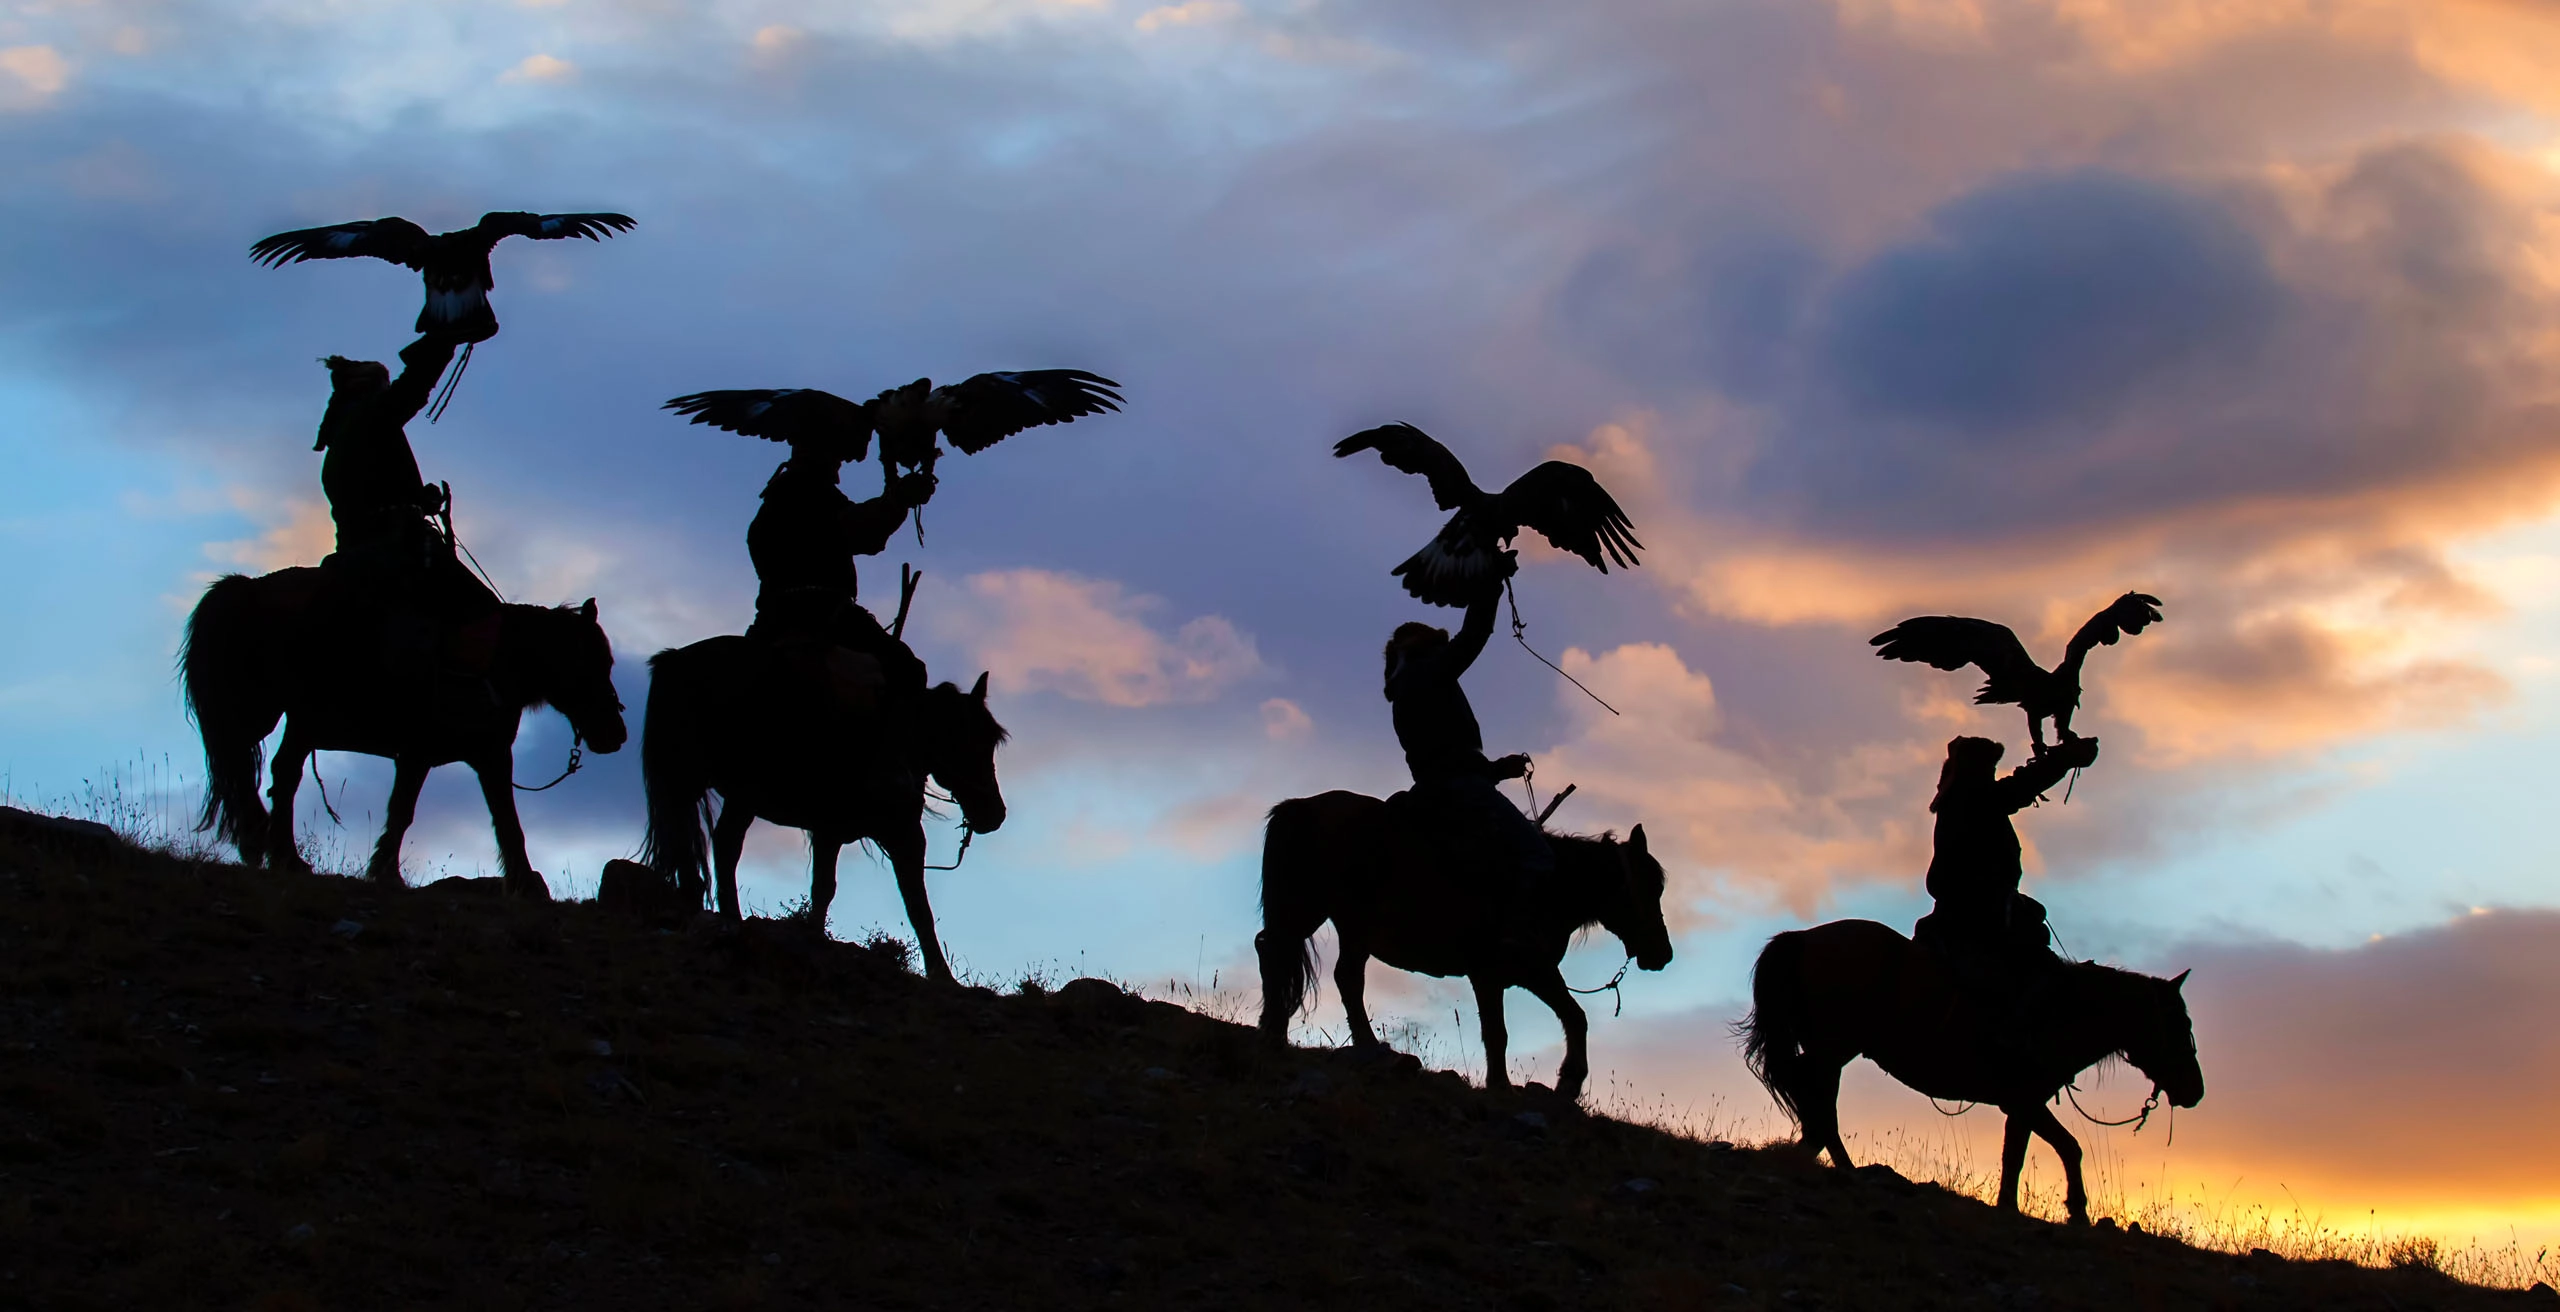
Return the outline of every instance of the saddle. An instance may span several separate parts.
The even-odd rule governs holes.
[[[796,634],[765,639],[766,656],[780,687],[789,690],[801,705],[816,705],[830,715],[865,721],[879,711],[888,682],[877,657],[810,636]]]
[[[1913,927],[1912,943],[1937,961],[1954,988],[1949,1010],[1969,1010],[1993,1050],[2007,1058],[2027,1050],[2037,1031],[2041,1005],[2050,984],[2065,963],[2052,950],[2043,905],[2022,894],[2014,894],[2006,924],[1964,923],[1935,910]]]
[[[268,595],[297,631],[304,650],[337,669],[371,666],[390,678],[409,676],[477,682],[486,679],[495,665],[504,622],[503,613],[494,607],[457,622],[440,617],[430,599],[418,594],[386,595],[369,588],[361,574],[326,568],[283,571],[271,578],[294,576],[293,582]]]

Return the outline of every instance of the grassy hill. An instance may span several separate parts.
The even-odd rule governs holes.
[[[99,831],[54,828],[0,814],[0,1308],[1144,1308],[2303,1307],[2387,1309],[2560,1306],[2560,1298],[2466,1287],[2436,1273],[2208,1254],[2153,1235],[2054,1227],[1878,1171],[1850,1174],[1582,1114],[1539,1093],[1491,1096],[1450,1075],[1261,1045],[1250,1031],[1091,981],[1020,995],[926,985],[896,948],[822,942],[796,925],[656,929],[589,903],[530,908],[459,885],[396,894],[331,877],[283,877],[141,852]]]

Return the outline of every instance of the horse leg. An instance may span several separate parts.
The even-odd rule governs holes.
[[[306,761],[313,748],[297,734],[289,721],[272,760],[269,796],[270,815],[264,864],[271,869],[310,873],[312,869],[299,852],[296,834],[295,801]]]
[[[1507,986],[1490,976],[1477,974],[1469,976],[1479,1011],[1480,1032],[1485,1062],[1485,1087],[1489,1089],[1508,1088],[1507,1055],[1507,1029],[1505,1021],[1503,994]]]
[[[502,751],[471,763],[479,782],[491,819],[499,851],[504,888],[509,892],[543,903],[552,899],[541,875],[532,868],[513,794],[511,751]]]
[[[2033,1107],[2003,1107],[2006,1116],[2002,1154],[2002,1172],[1996,1205],[1999,1210],[2017,1212],[2020,1183],[2030,1139]]]
[[[1333,973],[1345,1012],[1346,1025],[1355,1051],[1366,1052],[1380,1047],[1365,1006],[1365,973],[1370,955],[1365,942],[1342,928],[1342,922],[1337,919],[1338,951]]]
[[[413,822],[417,803],[429,768],[413,757],[395,757],[395,778],[387,805],[386,824],[368,865],[367,877],[395,888],[401,886],[400,853],[406,830]]]
[[[941,947],[927,893],[925,864],[926,842],[920,821],[910,833],[901,833],[892,838],[875,838],[890,860],[929,979],[941,983],[957,983]]]
[[[1587,1050],[1587,1016],[1558,971],[1552,970],[1523,986],[1555,1012],[1564,1030],[1566,1042],[1566,1054],[1557,1076],[1556,1091],[1565,1098],[1577,1100],[1588,1073]]]
[[[2082,1171],[2082,1150],[2076,1139],[2045,1104],[2038,1104],[2024,1116],[2020,1140],[2024,1142],[2026,1130],[2044,1139],[2056,1152],[2063,1166],[2066,1184],[2066,1208],[2069,1221],[2077,1226],[2088,1224],[2087,1196]],[[2010,1123],[2014,1126],[2022,1124],[2022,1119],[2013,1112]]]
[[[1847,1060],[1833,1061],[1818,1053],[1808,1052],[1794,1070],[1791,1090],[1800,1123],[1800,1149],[1817,1156],[1827,1152],[1835,1169],[1847,1169],[1853,1166],[1840,1129],[1838,1106],[1840,1082]]]
[[[825,938],[829,908],[837,890],[837,866],[843,843],[832,841],[823,841],[811,835],[811,886],[805,914],[819,937]]]
[[[717,911],[723,917],[734,922],[741,919],[736,874],[745,838],[755,819],[749,808],[725,799],[712,831],[712,850]]]

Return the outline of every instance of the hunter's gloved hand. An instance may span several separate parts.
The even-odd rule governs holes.
[[[918,472],[899,476],[891,480],[886,493],[901,506],[912,509],[926,504],[939,486],[936,476],[927,472]]]
[[[1531,765],[1531,757],[1523,753],[1514,753],[1490,762],[1489,776],[1497,782],[1521,778],[1527,774]]]
[[[2060,741],[2048,750],[2050,755],[2067,768],[2085,768],[2094,762],[2098,755],[2099,741],[2091,736]]]

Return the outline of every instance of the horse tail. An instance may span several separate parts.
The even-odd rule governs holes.
[[[207,767],[206,799],[196,826],[238,846],[244,862],[253,862],[264,841],[268,817],[257,790],[264,763],[263,742],[282,716],[282,708],[268,692],[260,667],[259,607],[255,580],[235,573],[214,581],[188,619],[179,657],[186,707],[199,730]]]
[[[1312,936],[1328,916],[1322,897],[1320,820],[1310,799],[1285,800],[1269,812],[1262,868],[1261,897],[1263,927],[1253,939],[1261,970],[1264,1001],[1260,1029],[1274,1040],[1285,1040],[1289,1021],[1304,1004],[1316,973],[1316,956]]]
[[[650,658],[651,680],[642,732],[641,760],[647,813],[641,863],[699,897],[708,880],[708,786],[702,765],[709,747],[698,705],[699,685],[681,649],[670,649]]]
[[[1808,1020],[1803,965],[1805,932],[1788,930],[1773,937],[1758,957],[1752,973],[1753,1009],[1736,1028],[1742,1037],[1746,1064],[1790,1118],[1803,1125],[1803,1113],[1798,1094],[1798,1074],[1807,1055]]]

